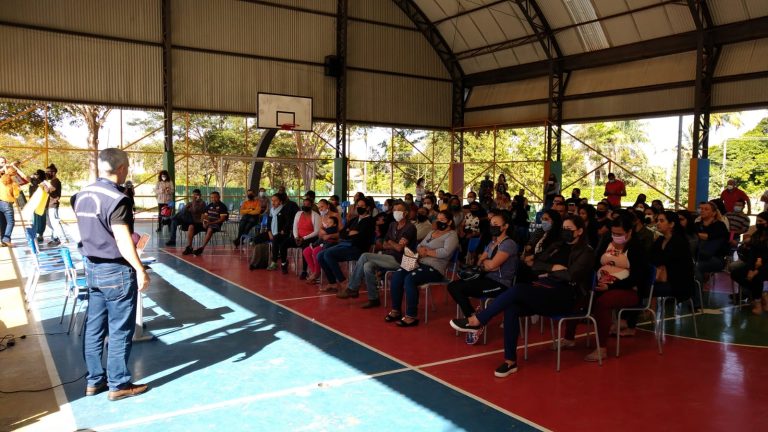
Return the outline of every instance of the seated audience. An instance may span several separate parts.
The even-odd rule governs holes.
[[[338,244],[324,249],[317,255],[317,259],[329,283],[322,291],[327,292],[338,292],[337,284],[346,280],[338,263],[348,261],[357,260],[363,253],[368,251],[373,242],[374,232],[374,219],[369,215],[370,211],[365,198],[361,198],[355,202],[355,217],[341,230],[339,236],[340,240]]]
[[[256,197],[255,193],[250,188],[246,192],[246,200],[243,201],[240,207],[240,220],[239,220],[237,237],[233,242],[236,249],[240,244],[240,239],[243,235],[248,233],[252,229],[259,225],[262,212],[263,212],[260,201]]]
[[[190,243],[182,254],[187,255],[191,253],[197,256],[201,255],[215,232],[221,231],[224,223],[229,218],[229,213],[226,205],[221,201],[219,192],[213,191],[210,195],[210,201],[206,207],[202,222],[202,226],[207,231],[201,247],[192,251]],[[189,235],[190,239],[193,237]]]
[[[421,242],[427,235],[432,229],[432,223],[429,219],[429,210],[423,207],[416,210],[416,217],[412,220],[416,230],[416,238],[417,242]]]
[[[273,241],[273,252],[275,248],[279,249],[279,255],[281,262],[281,270],[283,274],[288,274],[288,269],[287,250],[290,248],[298,248],[303,249],[310,245],[319,234],[321,227],[321,217],[319,213],[313,210],[313,201],[309,198],[304,198],[300,211],[295,214],[293,222],[292,235],[287,237],[279,237],[279,240]],[[303,261],[302,271],[299,278],[303,280],[307,278],[307,262]]]
[[[396,322],[399,327],[410,327],[418,325],[419,286],[426,283],[442,281],[447,267],[458,247],[458,238],[456,234],[452,214],[447,211],[440,211],[437,216],[434,230],[418,245],[417,250],[419,257],[419,267],[412,271],[407,271],[401,267],[392,276],[390,287],[393,308],[385,317],[386,322]],[[402,313],[402,304],[404,294],[406,298],[405,314]]]
[[[594,257],[594,252],[586,243],[583,220],[574,216],[568,216],[563,223],[561,237],[538,256],[531,269],[538,275],[532,282],[518,282],[514,287],[503,292],[484,310],[465,318],[451,320],[450,324],[455,330],[463,332],[478,332],[496,315],[504,312],[504,361],[494,372],[495,377],[505,377],[517,371],[517,345],[520,331],[519,318],[535,314],[552,315],[567,313],[573,309],[577,298],[591,291]]]
[[[657,228],[662,236],[655,241],[651,255],[651,262],[656,268],[656,273],[654,287],[654,297],[675,297],[679,302],[691,298],[695,289],[693,261],[685,231],[680,222],[680,218],[677,213],[670,211],[665,211],[658,215]]]
[[[169,240],[164,244],[167,246],[176,246],[177,227],[181,227],[184,232],[187,232],[187,248],[190,252],[192,250],[191,246],[194,235],[204,231],[202,224],[202,220],[207,204],[201,198],[201,191],[198,189],[193,189],[191,199],[186,205],[182,211],[176,213],[172,219],[171,224],[171,232]]]
[[[416,227],[407,220],[404,203],[394,204],[394,210],[393,214],[394,220],[389,226],[382,245],[382,251],[378,253],[363,253],[360,257],[350,278],[347,288],[339,291],[337,298],[357,298],[359,294],[359,289],[363,279],[366,285],[368,301],[361,306],[366,309],[380,306],[376,276],[377,271],[384,272],[397,269],[400,267],[405,247],[414,248],[416,243]]]
[[[755,229],[748,235],[739,251],[740,260],[731,265],[731,277],[747,294],[752,301],[752,312],[757,315],[761,315],[763,311],[768,312],[768,291],[765,290],[764,285],[768,279],[768,212],[762,212],[757,215]]]
[[[477,267],[482,272],[479,277],[469,280],[458,280],[451,282],[448,286],[448,291],[460,308],[465,316],[470,316],[475,312],[469,298],[496,297],[506,290],[512,287],[518,260],[518,246],[509,235],[511,229],[511,213],[503,212],[493,217],[490,222],[490,233],[493,240],[479,257]],[[475,344],[478,340],[480,332],[467,333],[466,344]]]
[[[338,242],[340,225],[341,218],[339,214],[331,211],[331,204],[326,199],[321,199],[318,203],[318,207],[321,218],[321,227],[317,239],[303,250],[304,260],[310,273],[307,277],[308,284],[315,284],[320,276],[320,267],[316,257],[323,249],[334,245]]]
[[[705,282],[705,273],[711,273],[723,270],[725,266],[725,257],[729,250],[729,232],[724,223],[717,218],[719,212],[715,204],[711,202],[702,202],[699,207],[701,220],[695,224],[697,233],[699,240],[696,258],[695,275],[696,279],[702,286]],[[695,307],[700,308],[702,304],[702,300],[699,296],[699,290],[695,290],[694,297]]]
[[[736,200],[736,201],[732,212],[726,213],[726,217],[729,223],[730,239],[730,245],[735,248],[738,244],[743,234],[746,233],[750,225],[750,221],[748,217],[744,212],[745,201],[740,199]]]

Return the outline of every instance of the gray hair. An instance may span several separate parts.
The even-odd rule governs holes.
[[[129,165],[128,156],[125,151],[115,148],[110,148],[100,151],[98,159],[98,170],[112,176],[118,168],[123,165]]]

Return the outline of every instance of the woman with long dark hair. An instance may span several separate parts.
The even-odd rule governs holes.
[[[662,236],[655,241],[652,249],[651,262],[656,268],[656,275],[654,287],[654,297],[665,297],[674,296],[679,301],[687,300],[693,295],[695,283],[694,278],[693,261],[685,231],[681,224],[679,215],[671,211],[664,211],[657,216],[657,229]]]

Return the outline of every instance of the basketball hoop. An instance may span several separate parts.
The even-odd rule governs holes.
[[[298,124],[292,123],[284,123],[279,125],[281,130],[289,131],[293,130],[299,126]]]

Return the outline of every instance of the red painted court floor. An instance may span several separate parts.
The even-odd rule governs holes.
[[[456,314],[456,306],[443,288],[434,290],[436,310],[430,312],[428,322],[412,328],[400,328],[382,321],[389,308],[360,309],[360,304],[366,300],[364,288],[359,299],[341,300],[299,280],[293,270],[288,275],[264,270],[249,271],[247,258],[228,247],[212,247],[201,256],[180,256],[181,248],[164,250],[219,277],[331,328],[340,334],[422,371],[470,396],[513,413],[551,430],[667,430],[684,431],[705,430],[768,431],[768,371],[766,367],[768,336],[768,313],[761,317],[751,316],[748,308],[719,310],[698,317],[700,338],[672,335],[677,321],[682,329],[690,327],[691,316],[668,321],[663,355],[658,354],[652,332],[640,330],[634,338],[622,338],[621,358],[615,358],[615,340],[609,341],[609,357],[602,366],[582,361],[589,351],[582,336],[577,349],[563,352],[561,373],[555,371],[555,353],[550,350],[551,339],[548,320],[543,335],[537,324],[530,329],[529,360],[522,360],[522,336],[518,354],[520,371],[504,379],[494,378],[493,371],[503,360],[501,321],[497,318],[489,327],[488,344],[466,345],[462,336],[457,336],[447,323]],[[724,343],[717,340],[729,340],[735,317],[741,317],[751,344]],[[422,294],[420,314],[424,311]],[[739,334],[745,334],[743,324]]]

